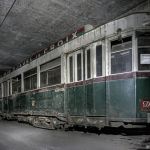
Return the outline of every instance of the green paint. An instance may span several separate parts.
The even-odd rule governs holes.
[[[3,100],[4,104],[4,112],[8,112],[7,111],[11,112],[13,111],[17,113],[23,112],[34,111],[43,111],[50,112],[54,111],[63,113],[64,111],[64,93],[63,91],[57,92],[53,91],[55,90],[49,90],[51,91],[41,92],[29,92],[25,94],[18,94],[18,95],[14,97],[10,97],[10,99],[5,99]],[[35,102],[35,106],[33,106],[33,102]]]
[[[85,112],[84,106],[85,108],[84,104],[85,106],[84,93],[85,93],[84,90],[84,86],[80,86],[76,87],[69,88],[66,90],[67,94],[67,102],[68,108],[67,106],[68,112],[70,115],[84,115],[84,110]]]
[[[137,118],[147,118],[147,112],[145,112],[141,111],[140,104],[142,99],[146,99],[145,98],[150,100],[150,78],[137,78],[136,81],[136,86],[137,100],[136,104],[137,108]]]
[[[100,83],[95,83],[93,86],[93,91],[94,107],[94,115],[97,116],[106,116],[106,82],[102,82]]]
[[[0,114],[2,111],[2,100],[0,100]]]
[[[81,116],[79,115],[92,116],[105,116],[106,108],[105,110],[106,104],[106,98],[105,94],[106,96],[105,88],[106,90],[105,82],[100,83],[88,84],[87,85],[75,87],[69,88],[66,89],[67,95],[67,100],[68,112],[71,116],[75,115]]]
[[[112,81],[108,81],[106,86],[107,90],[107,96],[106,94],[107,100],[107,116],[110,118],[114,118],[119,120],[123,120],[125,118],[135,118],[136,116],[135,96],[135,80],[133,79],[128,79],[124,80],[120,80]]]
[[[52,108],[54,111],[64,113],[64,92],[62,91],[60,92],[53,92],[53,98],[52,101],[53,99],[52,105],[53,103]]]
[[[13,104],[13,99],[10,97],[9,96],[7,102],[8,106],[7,107],[8,111],[6,112],[10,113],[13,112],[14,102]]]
[[[136,78],[138,79],[132,78],[134,79],[116,80],[111,81],[96,83],[86,84],[76,87],[66,88],[65,91],[53,90],[37,92],[30,92],[11,97],[5,98],[0,102],[0,110],[6,113],[16,112],[18,113],[23,112],[25,113],[29,111],[37,112],[41,114],[46,111],[49,115],[54,112],[64,113],[64,107],[67,113],[72,116],[96,116],[98,117],[107,116],[109,122],[109,119],[117,121],[122,121],[139,118],[147,118],[147,112],[142,112],[140,108],[140,103],[143,98],[150,99],[150,78]],[[35,106],[33,106],[33,101],[35,102]],[[66,106],[63,105],[65,101]],[[3,100],[3,105],[1,104]]]
[[[67,97],[67,112],[71,115],[76,115],[76,111],[77,113],[75,106],[76,106],[75,97],[75,91],[74,93],[75,89],[74,91],[75,88],[74,87],[66,89],[67,95],[66,93]]]
[[[94,115],[94,105],[93,90],[93,84],[89,84],[85,86],[86,101],[86,114],[87,116],[91,116]]]
[[[7,98],[3,98],[3,112],[6,113],[8,112],[8,109]]]

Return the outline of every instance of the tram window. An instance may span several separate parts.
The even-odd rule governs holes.
[[[138,38],[138,69],[141,70],[150,70],[150,35],[144,35],[146,36],[142,36]]]
[[[24,87],[25,91],[35,89],[37,88],[37,68],[34,68],[24,73]]]
[[[37,87],[37,75],[38,74],[34,75],[30,78],[31,86],[30,84],[30,89],[36,89]]]
[[[40,73],[41,79],[40,78],[41,83],[41,87],[53,85],[62,83],[61,82],[61,59],[59,56],[59,58],[52,60],[40,66],[41,75]]]
[[[41,72],[40,75],[40,83],[41,87],[47,86],[48,84],[48,78],[47,80],[48,75],[46,74],[48,74],[46,70],[45,72]]]
[[[82,80],[82,63],[81,60],[82,62],[81,54],[80,52],[78,55],[77,53],[77,81]]]
[[[7,97],[7,90],[8,86],[7,85],[7,81],[6,81],[4,82],[3,83],[3,96],[6,97]]]
[[[91,78],[91,53],[89,48],[87,51],[87,78]]]
[[[19,93],[21,92],[21,75],[17,76],[13,78],[12,79],[12,94]]]
[[[73,82],[73,56],[70,56],[69,59],[69,72],[70,82]]]
[[[51,69],[48,71],[48,85],[53,85],[61,83],[61,69],[59,65],[58,67]]]
[[[131,42],[132,38],[130,37],[126,38],[125,38],[120,41],[113,41],[111,44],[112,47],[111,52],[111,74],[126,72],[128,72],[132,70],[132,40]]]
[[[8,86],[9,90],[8,92],[10,93],[8,93],[10,97],[11,93],[11,83],[9,79],[8,84],[9,83],[8,85],[9,87]]]
[[[102,46],[100,45],[99,44],[96,48],[96,76],[102,76]]]

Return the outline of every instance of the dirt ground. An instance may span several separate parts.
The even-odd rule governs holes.
[[[27,124],[19,123],[12,121],[0,121],[0,150],[134,150],[139,150],[150,149],[150,135],[130,135],[126,136],[119,134],[105,134],[103,133],[99,135],[94,133],[87,133],[76,131],[67,131],[49,130],[41,129],[33,127]]]

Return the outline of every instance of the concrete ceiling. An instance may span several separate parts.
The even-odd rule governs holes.
[[[73,0],[12,0],[0,0],[0,74],[9,69],[15,65],[23,61],[27,57],[33,53],[47,47],[51,43],[56,41],[64,37],[79,28],[86,24],[90,24],[94,26],[100,25],[105,23],[127,12],[143,2],[143,0]]]

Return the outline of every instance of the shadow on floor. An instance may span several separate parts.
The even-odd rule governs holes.
[[[140,128],[132,128],[128,129],[123,127],[113,128],[115,127],[105,127],[101,129],[101,130],[95,127],[88,127],[86,128],[82,126],[73,126],[75,127],[71,127],[65,130],[68,131],[78,131],[86,133],[94,133],[99,135],[102,134],[112,134],[116,135],[118,134],[126,136],[144,135],[150,135],[150,127]]]

